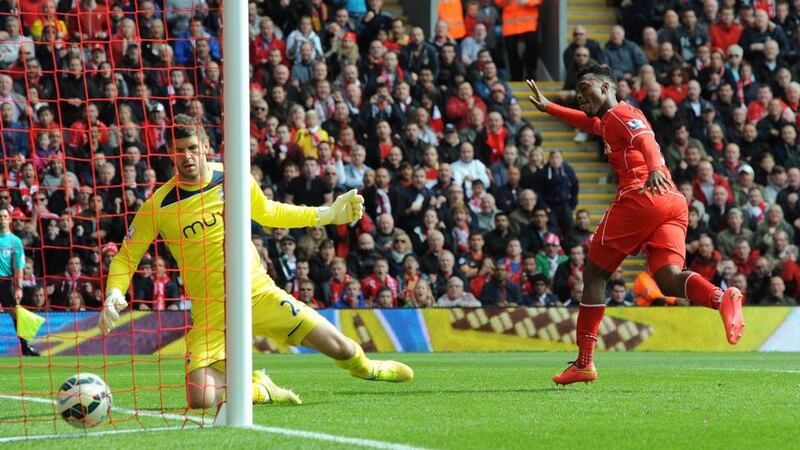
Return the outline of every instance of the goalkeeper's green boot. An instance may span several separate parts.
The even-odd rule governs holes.
[[[264,370],[257,370],[253,372],[253,404],[260,404],[270,403],[277,404],[302,404],[301,400],[297,394],[290,390],[279,387],[274,383]]]

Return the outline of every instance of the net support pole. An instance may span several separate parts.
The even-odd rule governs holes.
[[[249,114],[248,69],[249,53],[247,1],[225,0],[222,4],[223,28],[223,39],[224,162],[225,166],[224,189],[226,332],[226,397],[227,401],[225,422],[228,426],[241,427],[252,426],[252,393],[251,389],[252,353],[251,267],[249,248],[251,236],[249,140]]]

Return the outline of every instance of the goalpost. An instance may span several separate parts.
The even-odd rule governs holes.
[[[225,171],[224,186],[225,198],[224,221],[225,225],[226,369],[226,400],[224,423],[230,426],[247,427],[252,425],[252,393],[251,389],[252,347],[251,272],[249,250],[251,236],[249,148],[249,102],[247,62],[249,58],[248,20],[247,1],[227,0],[222,3],[223,27],[222,31],[224,87],[224,157]]]

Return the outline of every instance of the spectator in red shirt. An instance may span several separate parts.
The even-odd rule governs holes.
[[[468,121],[469,111],[474,107],[481,109],[485,115],[488,110],[486,104],[479,97],[475,95],[471,84],[465,81],[458,86],[457,94],[449,99],[446,106],[446,114],[449,121],[455,123],[456,127],[460,131],[468,126]]]
[[[508,131],[504,125],[502,115],[498,112],[493,111],[489,113],[486,134],[486,143],[489,153],[489,164],[494,163],[502,159],[506,146],[512,141]]]
[[[373,274],[366,278],[362,282],[362,290],[365,298],[368,304],[374,304],[376,300],[379,289],[384,286],[390,288],[392,295],[392,306],[397,306],[397,300],[399,292],[399,284],[395,278],[389,275],[389,267],[388,260],[382,256],[376,258],[373,270]]]
[[[733,7],[723,7],[720,12],[719,20],[711,25],[709,32],[709,38],[713,50],[720,50],[726,53],[730,46],[738,43],[743,31],[742,26],[735,22],[735,15]]]
[[[289,65],[289,61],[286,54],[286,45],[284,41],[275,35],[274,30],[274,23],[270,17],[263,17],[259,23],[260,33],[255,39],[252,44],[250,55],[251,63],[255,65],[268,65],[269,55],[271,51],[276,49],[280,51],[282,60],[282,64]]]
[[[105,40],[109,38],[110,34],[110,24],[108,11],[106,5],[98,4],[97,0],[79,0],[70,13],[69,22],[69,27],[74,37],[82,41],[95,40]]]
[[[693,184],[693,194],[696,199],[704,204],[704,206],[709,206],[713,193],[714,187],[719,186],[723,187],[728,193],[728,203],[733,203],[734,195],[727,179],[723,176],[715,174],[713,167],[709,161],[702,161],[698,166],[698,175]]]
[[[709,281],[713,279],[717,271],[717,264],[722,260],[719,251],[715,250],[713,242],[711,238],[707,236],[702,236],[699,240],[698,252],[694,258],[689,268],[691,270],[699,274]]]

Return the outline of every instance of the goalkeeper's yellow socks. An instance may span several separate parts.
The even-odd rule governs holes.
[[[277,386],[263,370],[257,370],[253,372],[253,390],[252,394],[253,400],[253,404],[263,404],[267,403],[282,404],[302,404],[301,400],[297,394],[290,390]]]
[[[353,341],[356,351],[355,355],[346,360],[335,360],[335,363],[341,368],[349,371],[352,376],[368,380],[377,381],[400,382],[411,380],[413,377],[413,370],[405,364],[394,361],[388,361],[370,360],[365,354],[361,346]]]

